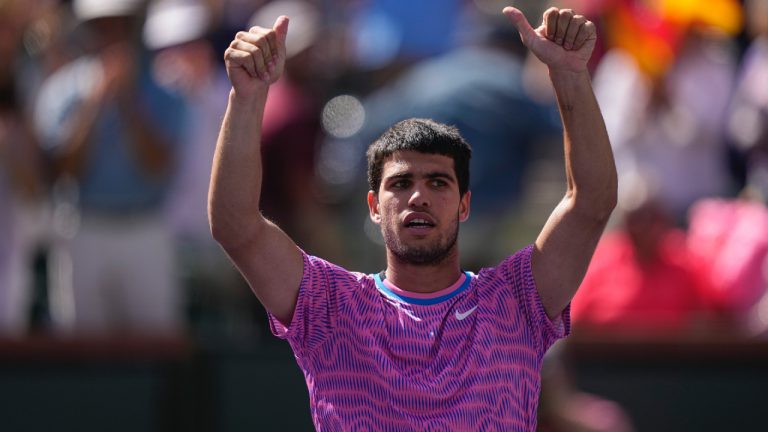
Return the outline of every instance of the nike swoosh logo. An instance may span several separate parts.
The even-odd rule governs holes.
[[[475,306],[470,309],[462,313],[460,313],[457,309],[455,312],[455,316],[457,320],[463,320],[473,313],[477,308],[477,306]]]

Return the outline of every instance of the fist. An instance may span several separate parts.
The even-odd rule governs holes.
[[[265,88],[278,80],[283,73],[286,55],[285,44],[289,19],[285,16],[281,16],[276,21],[273,28],[255,27],[246,32],[242,31],[238,33],[225,52],[224,57],[227,72],[235,90],[251,91],[260,88]]]

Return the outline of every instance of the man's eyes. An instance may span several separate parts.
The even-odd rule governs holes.
[[[411,186],[412,182],[409,180],[397,180],[390,184],[392,188],[397,189],[405,189]],[[442,179],[432,179],[428,181],[430,186],[436,188],[441,188],[447,186],[449,183]]]

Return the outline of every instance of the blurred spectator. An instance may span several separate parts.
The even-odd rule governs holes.
[[[762,203],[738,200],[708,199],[696,203],[691,209],[689,230],[687,239],[688,249],[704,264],[698,271],[708,282],[712,304],[723,317],[743,329],[750,324],[750,314],[762,296],[768,294],[768,210]],[[768,318],[759,327],[768,328]],[[753,332],[757,329],[746,329]]]
[[[768,202],[768,0],[747,0],[745,4],[746,10],[745,14],[748,34],[752,39],[742,61],[738,84],[732,103],[728,121],[728,133],[737,151],[745,157],[747,166],[746,181],[747,193],[763,203]]]
[[[616,19],[613,41],[615,48],[607,52],[598,68],[594,79],[597,96],[603,111],[620,173],[639,171],[646,172],[659,182],[659,200],[677,222],[684,221],[687,209],[695,201],[702,197],[728,195],[734,192],[726,160],[725,115],[735,80],[735,58],[728,35],[739,29],[740,15],[736,5],[723,9],[737,14],[732,20],[728,14],[700,16],[702,8],[687,9],[683,2],[655,2],[657,9],[642,9],[642,14],[628,15],[638,9],[628,9]],[[720,6],[733,3],[725,0],[716,2]],[[637,38],[649,41],[644,44],[635,43]]]
[[[18,80],[18,72],[23,36],[26,25],[35,18],[36,8],[17,0],[10,0],[0,3],[0,58],[5,59],[0,66],[0,203],[0,294],[0,335],[22,335],[27,329],[34,278],[32,264],[34,256],[44,240],[46,230],[45,183],[43,161],[28,119]]]
[[[505,22],[469,5],[466,19],[478,20],[467,27],[480,29],[467,44],[444,55],[418,63],[394,82],[371,95],[365,102],[365,125],[357,138],[366,146],[392,124],[409,117],[429,118],[458,127],[463,137],[476,149],[471,160],[471,218],[463,223],[460,230],[463,265],[471,270],[490,265],[503,258],[510,241],[501,235],[520,199],[533,144],[561,136],[555,111],[533,101],[523,83],[524,51],[518,34]]]
[[[180,296],[176,286],[171,238],[162,211],[176,152],[184,111],[179,100],[160,88],[150,77],[148,57],[140,41],[144,2],[137,0],[74,0],[74,15],[81,23],[77,29],[86,53],[59,69],[43,83],[37,102],[36,121],[45,147],[57,163],[56,211],[60,232],[67,237],[66,249],[55,254],[54,319],[61,330],[82,334],[106,334],[120,332],[163,334],[177,333],[181,328]]]
[[[748,326],[752,333],[768,334],[768,254],[765,250],[768,235],[765,231],[768,199],[768,77],[768,9],[768,0],[745,0],[747,33],[751,40],[742,61],[738,85],[732,102],[729,120],[729,135],[737,150],[746,160],[746,186],[742,196],[756,201],[752,203],[730,203],[731,214],[740,213],[738,226],[742,227],[741,235],[746,242],[746,254],[739,248],[741,260],[731,259],[732,265],[726,266],[732,270],[721,277],[720,291],[728,297],[736,297],[735,313],[748,306],[758,292],[762,297],[755,305]],[[726,230],[720,233],[729,233],[729,243],[735,247],[739,244],[738,235],[732,231]],[[726,203],[708,205],[718,207],[726,206]],[[743,282],[745,285],[735,285],[734,282]],[[752,227],[756,227],[757,232],[752,232]],[[761,210],[758,202],[763,204]],[[762,252],[762,266],[760,259]]]
[[[212,29],[212,13],[207,4],[198,0],[157,0],[150,4],[143,35],[147,47],[155,53],[152,67],[154,79],[167,89],[182,96],[186,102],[187,118],[178,150],[178,162],[166,201],[166,211],[173,235],[181,285],[188,298],[188,308],[190,323],[199,336],[219,337],[224,333],[230,336],[245,335],[252,339],[252,294],[241,289],[244,283],[220,247],[211,237],[207,214],[207,196],[213,157],[222,116],[226,108],[230,85],[218,53],[208,38]]]
[[[698,273],[701,267],[687,249],[685,233],[675,227],[664,208],[656,199],[653,185],[637,177],[626,179],[620,191],[620,210],[624,219],[622,227],[605,234],[598,245],[587,273],[573,301],[572,312],[575,325],[583,329],[598,332],[612,332],[656,335],[683,335],[696,329],[709,305],[706,297],[707,289],[703,278]]]
[[[26,120],[21,114],[19,107],[5,105],[10,102],[0,95],[0,202],[3,203],[0,210],[0,334],[20,334],[26,330],[32,298],[34,276],[32,266],[34,257],[45,241],[47,209],[45,205],[43,163],[37,144]]]

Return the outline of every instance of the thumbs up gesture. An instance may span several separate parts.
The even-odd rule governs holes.
[[[224,57],[227,73],[236,92],[250,94],[256,91],[265,89],[280,78],[284,69],[286,54],[285,44],[289,20],[287,16],[280,16],[276,21],[273,28],[253,27],[248,32],[242,31],[238,33],[225,52]]]
[[[549,8],[543,15],[542,23],[538,28],[534,29],[521,11],[513,7],[507,7],[502,11],[509,18],[518,31],[524,44],[544,63],[551,69],[555,69],[573,72],[580,72],[585,71],[596,42],[596,32],[594,24],[581,15],[577,15],[570,9]]]

